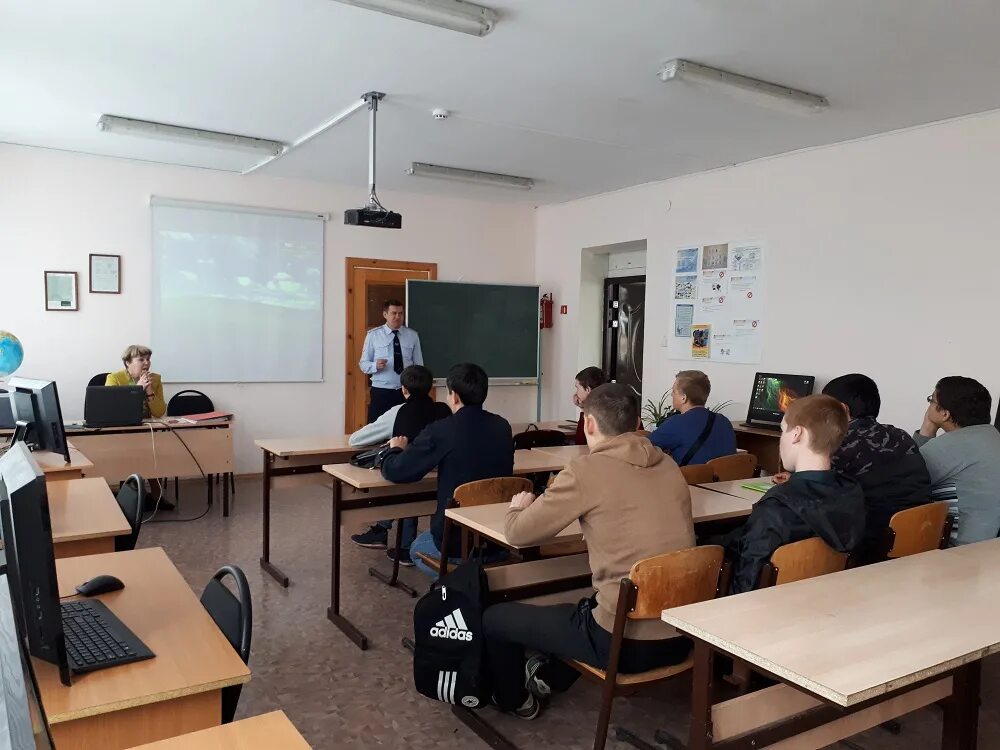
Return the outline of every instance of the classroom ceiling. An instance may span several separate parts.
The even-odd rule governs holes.
[[[486,0],[502,16],[494,31],[482,39],[326,0],[174,0],[154,3],[131,0],[0,0],[0,141],[105,155],[239,171],[257,160],[252,155],[101,133],[95,123],[105,113],[292,142],[372,89],[388,95],[379,110],[379,188],[547,204],[790,151],[1000,107],[996,75],[1000,67],[1000,7],[995,0],[839,0]],[[367,184],[367,112],[363,110],[313,141],[259,170],[261,174],[357,185],[361,204]],[[662,83],[656,75],[663,62],[680,57],[828,96],[830,109],[815,116],[773,111],[679,82]],[[412,160],[536,178],[533,191],[474,186],[404,175]],[[453,112],[444,122],[431,118],[436,106]]]

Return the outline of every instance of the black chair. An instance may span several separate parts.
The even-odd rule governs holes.
[[[99,373],[92,377],[88,383],[88,387],[101,386],[106,385],[107,376],[111,373],[104,372],[106,373]]]
[[[145,482],[139,474],[133,474],[123,482],[117,494],[116,499],[131,528],[131,535],[115,537],[115,552],[134,550],[137,541],[142,523],[142,517],[146,496]]]
[[[252,630],[252,604],[250,588],[245,575],[238,566],[227,565],[220,568],[213,576],[203,591],[200,601],[208,613],[236,651],[245,664],[249,664]],[[233,721],[243,685],[236,685],[222,689],[222,723],[229,723]],[[237,595],[233,594],[221,581],[228,575],[234,579]]]
[[[194,414],[201,414],[214,411],[215,407],[210,397],[202,392],[192,389],[187,389],[174,394],[167,403],[166,415],[172,417],[179,417]],[[231,494],[235,501],[235,474],[231,472],[224,476],[223,480],[229,482]],[[179,480],[175,476],[174,481],[175,497],[179,500]],[[218,485],[219,476],[215,476],[215,480]],[[211,477],[206,479],[211,482]]]

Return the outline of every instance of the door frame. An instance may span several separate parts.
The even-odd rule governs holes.
[[[385,271],[411,271],[426,272],[430,280],[437,280],[437,263],[366,258],[348,257],[345,259],[346,315],[345,350],[344,420],[346,433],[352,432],[359,418],[363,423],[367,421],[365,415],[357,413],[358,405],[352,397],[352,393],[358,386],[358,380],[368,378],[358,367],[357,360],[363,341],[353,341],[353,334],[355,322],[354,288],[355,272],[360,269],[367,269]]]
[[[617,346],[618,335],[617,330],[612,324],[617,318],[616,309],[612,307],[611,289],[615,284],[640,282],[647,283],[647,274],[636,274],[638,275],[606,277],[603,282],[604,288],[604,325],[602,347],[602,368],[609,380],[614,379],[613,363],[616,358],[613,354]]]

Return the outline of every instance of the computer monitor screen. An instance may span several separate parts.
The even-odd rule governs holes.
[[[52,533],[44,475],[23,443],[15,443],[0,459],[0,515],[11,595],[21,619],[31,655],[58,666],[63,684],[70,685],[70,676],[64,638],[52,538]]]
[[[815,376],[769,373],[756,373],[748,413],[748,423],[762,423],[770,425],[779,425],[787,409],[795,399],[812,394],[815,382]]]
[[[0,746],[18,750],[50,750],[54,747],[43,706],[39,698],[38,684],[26,646],[23,632],[14,610],[9,585],[10,581],[3,566],[0,570],[0,672],[3,676],[4,687],[1,710],[6,714],[6,728],[0,721]]]
[[[28,422],[29,428],[26,441],[38,450],[45,450],[61,454],[69,462],[69,453],[56,383],[52,381],[38,380],[23,378],[12,378],[8,381],[7,388],[10,393],[12,411],[15,421]]]

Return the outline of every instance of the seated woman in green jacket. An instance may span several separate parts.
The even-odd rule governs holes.
[[[131,345],[124,350],[121,357],[126,369],[115,372],[109,373],[106,379],[105,386],[122,386],[139,385],[145,389],[146,397],[143,413],[146,418],[159,418],[165,415],[166,407],[160,374],[150,372],[150,364],[152,351],[147,347],[139,345]]]

